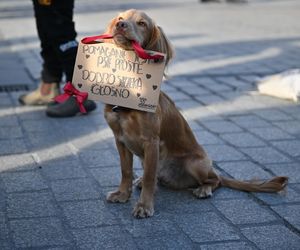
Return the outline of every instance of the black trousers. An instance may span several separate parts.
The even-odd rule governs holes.
[[[41,55],[43,59],[43,68],[41,74],[42,82],[48,83],[55,82],[59,83],[62,79],[62,78],[65,73],[66,81],[71,81],[75,62],[78,44],[76,40],[76,35],[75,26],[73,19],[74,0],[33,0],[34,10],[38,34],[41,44]]]

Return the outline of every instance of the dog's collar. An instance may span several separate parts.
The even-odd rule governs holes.
[[[128,108],[116,105],[112,107],[112,111],[115,112],[127,111],[131,110]]]

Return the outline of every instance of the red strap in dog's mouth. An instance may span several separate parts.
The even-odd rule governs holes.
[[[159,60],[164,58],[164,56],[160,54],[157,54],[151,55],[144,50],[139,43],[133,40],[131,42],[133,48],[139,57],[143,59],[150,59]],[[112,39],[113,37],[112,35],[108,34],[102,34],[104,35],[93,36],[84,38],[80,41],[85,44],[86,44],[94,42],[97,40],[102,39]]]

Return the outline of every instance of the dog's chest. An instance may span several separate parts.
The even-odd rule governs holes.
[[[113,132],[116,139],[120,142],[121,142],[134,154],[141,157],[143,156],[142,143],[140,139],[139,131],[137,130],[135,125],[130,116],[131,115],[125,115],[121,113],[117,112],[108,112],[104,115],[109,125]]]

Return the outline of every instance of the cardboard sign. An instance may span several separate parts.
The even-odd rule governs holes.
[[[83,92],[88,92],[88,99],[95,100],[99,100],[105,103],[150,112],[155,112],[158,103],[161,81],[162,81],[165,64],[165,59],[161,60],[140,59],[134,51],[126,50],[120,48],[113,44],[107,43],[102,43],[84,44],[81,42],[78,48],[72,82],[75,88]],[[163,54],[155,52],[157,54]]]

